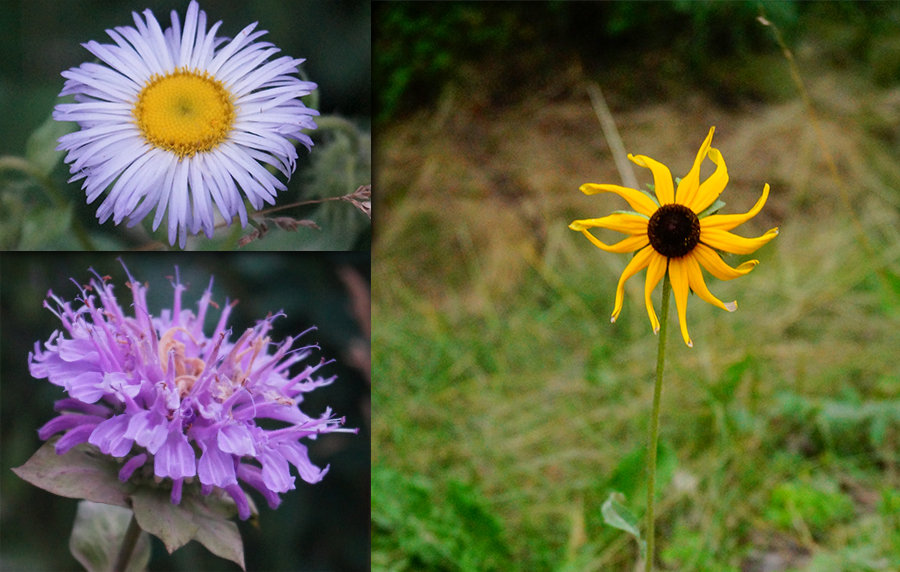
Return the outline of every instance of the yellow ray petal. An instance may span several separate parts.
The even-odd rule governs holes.
[[[725,263],[717,253],[711,248],[703,244],[698,244],[691,253],[700,263],[701,265],[717,278],[721,280],[730,280],[747,274],[760,262],[756,260],[747,261],[743,263],[736,268],[731,267]]]
[[[582,231],[591,228],[605,228],[631,235],[647,234],[649,218],[639,215],[635,215],[618,213],[601,218],[577,220],[570,224],[569,228],[573,230]]]
[[[722,309],[732,312],[737,309],[736,301],[726,304],[710,293],[706,285],[698,261],[691,253],[684,257],[688,270],[688,276],[690,288],[703,300]]]
[[[624,284],[628,279],[648,265],[652,256],[655,252],[651,246],[648,246],[637,253],[628,264],[622,274],[618,283],[614,310],[611,317],[611,322],[615,322],[621,311],[624,299]]]
[[[688,333],[686,319],[686,312],[689,284],[688,272],[687,265],[684,258],[669,258],[668,270],[675,299],[681,330],[685,343],[692,348],[692,342]]]
[[[723,158],[718,149],[710,148],[708,152],[708,156],[717,166],[716,171],[705,181],[700,186],[697,194],[691,202],[685,205],[693,210],[696,214],[700,214],[716,200],[724,189],[729,179],[726,166]]]
[[[769,185],[765,184],[762,196],[751,210],[744,214],[720,215],[713,215],[700,219],[701,229],[713,228],[728,231],[743,223],[757,215],[761,210],[766,202],[769,192]]]
[[[580,186],[580,190],[587,195],[591,195],[606,192],[613,192],[624,198],[635,211],[650,217],[658,208],[651,198],[637,190],[616,185],[604,184],[592,184],[588,183]]]
[[[707,156],[715,128],[716,127],[712,127],[709,132],[697,155],[693,166],[687,175],[681,181],[677,188],[675,202],[679,204],[686,205],[693,204],[699,189],[699,178],[700,166],[704,158]]]
[[[655,334],[659,331],[660,325],[651,300],[651,294],[659,282],[665,274],[667,267],[667,258],[657,253],[651,257],[648,267],[645,285],[645,302],[653,330]]]
[[[632,236],[612,245],[607,245],[595,237],[587,230],[580,231],[597,247],[608,252],[621,253],[633,252],[650,244],[647,235]]]
[[[769,230],[762,236],[755,238],[745,238],[720,229],[701,229],[700,241],[704,244],[719,250],[736,254],[748,254],[753,252],[774,238],[779,233],[777,228]]]
[[[656,194],[659,201],[660,205],[670,204],[674,202],[674,192],[673,181],[670,170],[664,165],[647,156],[639,155],[634,156],[629,153],[628,158],[637,164],[643,167],[649,168],[652,172],[654,179],[654,185]]]

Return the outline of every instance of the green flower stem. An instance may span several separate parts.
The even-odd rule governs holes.
[[[662,296],[656,382],[655,384],[648,452],[648,490],[646,520],[647,552],[645,564],[645,572],[651,572],[653,568],[654,554],[654,519],[655,485],[660,405],[665,358],[667,323],[671,287],[667,270],[664,278]]]
[[[134,513],[133,513],[124,537],[120,550],[113,568],[113,572],[124,572],[127,568],[132,556],[140,535],[141,529],[136,520]]]

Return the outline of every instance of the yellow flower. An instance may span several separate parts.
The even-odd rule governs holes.
[[[710,146],[714,131],[713,126],[700,149],[692,168],[675,189],[670,171],[666,166],[646,156],[629,154],[628,159],[651,170],[654,178],[656,198],[642,191],[611,184],[583,184],[579,190],[589,195],[605,192],[613,192],[623,197],[636,212],[619,212],[602,218],[573,221],[568,228],[580,231],[597,247],[608,252],[624,253],[638,251],[621,275],[617,288],[615,305],[611,321],[615,322],[623,306],[625,282],[642,269],[648,268],[645,286],[645,302],[654,333],[658,332],[660,325],[651,301],[651,293],[668,270],[685,344],[692,347],[686,324],[686,309],[689,289],[706,302],[729,311],[737,310],[736,302],[724,303],[710,293],[704,281],[700,265],[720,280],[730,280],[746,274],[758,264],[758,260],[750,260],[733,269],[723,261],[716,250],[738,254],[750,254],[779,234],[777,227],[756,238],[744,238],[728,232],[758,214],[764,205],[769,194],[769,184],[765,185],[762,196],[753,208],[745,214],[703,216],[723,206],[717,200],[728,181],[727,170],[720,151]],[[631,236],[613,245],[604,244],[588,231],[595,227],[611,229]],[[716,171],[701,184],[699,179],[700,165],[707,156],[716,164]]]

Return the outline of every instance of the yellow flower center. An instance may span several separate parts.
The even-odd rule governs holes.
[[[226,139],[234,121],[235,113],[231,94],[222,84],[206,72],[202,74],[182,68],[163,76],[154,75],[138,96],[132,112],[145,139],[154,146],[168,150],[177,155],[179,159],[210,150]]]

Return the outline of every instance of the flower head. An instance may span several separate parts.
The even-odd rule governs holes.
[[[579,190],[589,195],[611,191],[625,199],[635,212],[619,212],[602,218],[573,221],[568,228],[580,231],[597,247],[608,252],[624,253],[638,251],[620,276],[612,320],[616,320],[623,306],[625,281],[646,267],[645,302],[654,332],[658,332],[660,326],[651,301],[651,293],[667,271],[672,285],[684,341],[689,346],[693,346],[687,330],[686,309],[689,289],[708,303],[729,311],[737,310],[736,302],[724,303],[709,292],[700,269],[701,266],[721,280],[729,280],[747,274],[758,264],[758,260],[750,260],[734,268],[726,264],[716,251],[744,254],[750,254],[779,234],[777,227],[756,238],[744,238],[728,232],[758,214],[764,205],[769,193],[769,184],[765,185],[761,198],[748,213],[736,215],[712,215],[724,204],[717,200],[729,180],[724,160],[718,149],[710,147],[714,131],[713,126],[700,149],[692,168],[675,189],[670,171],[666,166],[646,156],[628,154],[629,159],[640,166],[650,169],[654,177],[655,197],[642,191],[609,184],[583,184]],[[587,230],[596,227],[611,229],[630,236],[613,245],[604,244]],[[716,171],[704,182],[700,183],[700,165],[707,156],[716,164]]]
[[[326,362],[322,360],[291,376],[288,369],[309,357],[315,345],[292,348],[299,335],[274,345],[267,335],[274,319],[285,314],[270,315],[233,341],[226,324],[234,303],[225,303],[214,332],[208,337],[202,329],[209,306],[220,307],[212,301],[211,283],[200,299],[197,314],[182,307],[182,294],[187,288],[176,279],[173,308],[164,310],[155,318],[146,305],[146,288],[128,274],[135,315],[127,316],[114,296],[110,279],[96,275],[82,290],[77,308],[50,292],[44,305],[60,318],[64,332],[54,332],[41,350],[40,342],[29,356],[30,373],[36,378],[46,378],[65,389],[69,396],[55,405],[63,413],[39,429],[42,440],[62,431],[66,433],[55,445],[59,455],[84,442],[97,446],[102,453],[126,460],[118,477],[123,483],[137,474],[173,480],[172,503],[179,504],[184,480],[198,479],[204,495],[219,487],[234,499],[242,519],[250,515],[249,504],[239,480],[259,490],[273,509],[280,503],[279,494],[295,488],[290,463],[307,483],[317,483],[328,472],[313,465],[301,440],[332,432],[357,432],[341,427],[345,419],[333,417],[330,409],[316,419],[299,410],[304,394],[335,380],[314,375]],[[256,422],[263,418],[275,419],[285,426],[266,430]]]
[[[211,238],[214,229],[213,200],[229,225],[236,215],[246,227],[247,213],[241,191],[255,210],[261,209],[264,202],[273,204],[277,192],[287,187],[265,168],[269,164],[289,178],[298,157],[294,145],[297,140],[309,149],[314,143],[302,130],[317,128],[311,116],[319,114],[296,99],[312,92],[317,85],[294,77],[302,60],[284,56],[268,62],[269,57],[280,51],[270,43],[255,41],[267,32],[255,31],[256,22],[242,29],[233,40],[215,36],[221,21],[207,29],[206,15],[193,0],[188,8],[183,31],[176,11],[171,13],[172,26],[163,31],[150,9],[144,11],[144,19],[133,12],[135,27],[118,27],[107,32],[116,45],[90,41],[83,46],[107,65],[87,63],[62,73],[67,79],[61,95],[74,94],[77,103],[57,105],[54,119],[77,122],[82,130],[61,137],[59,149],[69,151],[65,161],[71,163],[72,181],[83,179],[88,203],[92,203],[107,187],[110,191],[96,213],[102,224],[112,216],[116,225],[127,217],[129,226],[137,225],[155,206],[154,231],[168,209],[168,234],[170,243],[185,246],[187,233],[196,234],[202,229]]]

